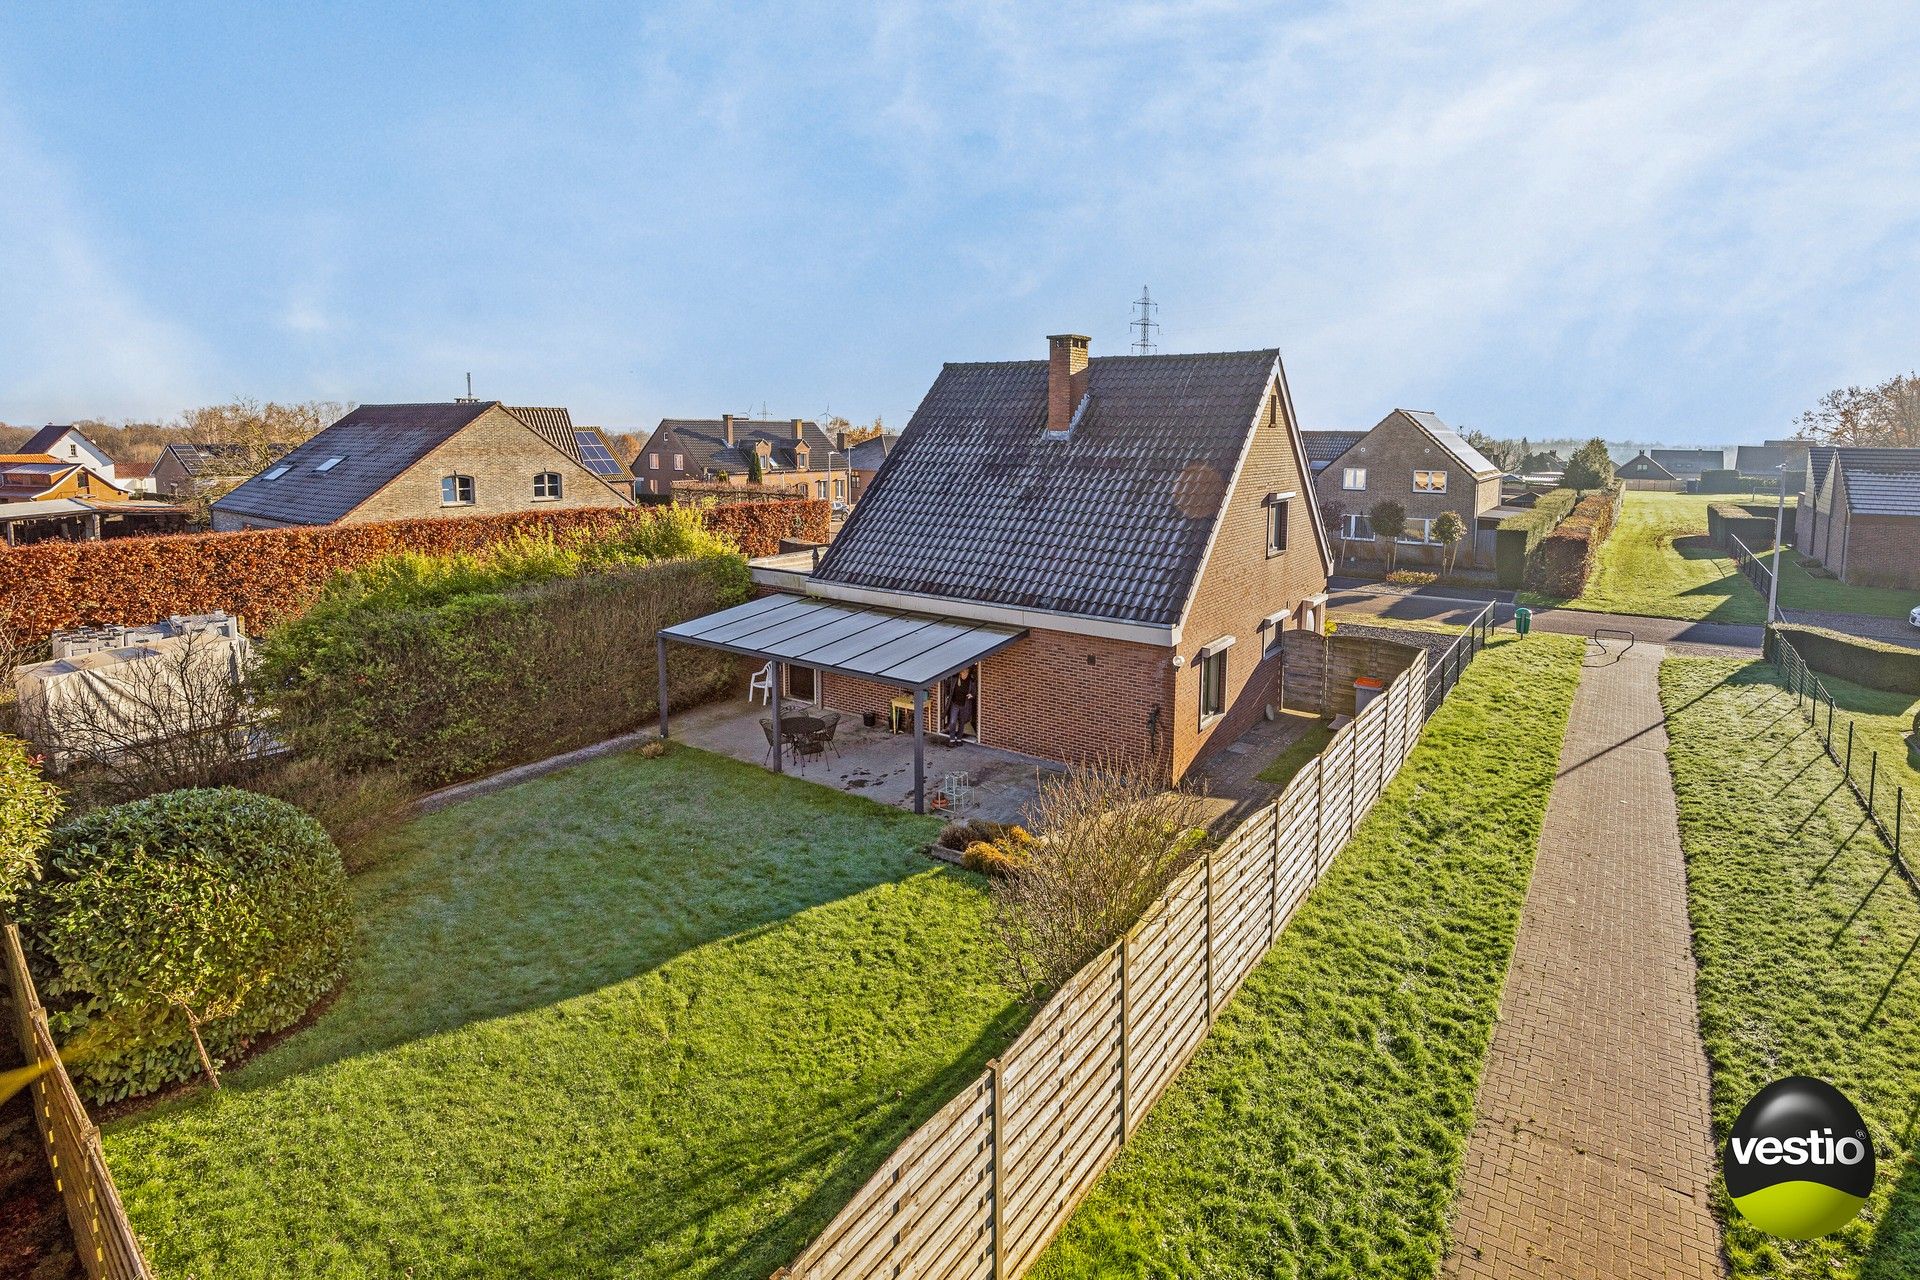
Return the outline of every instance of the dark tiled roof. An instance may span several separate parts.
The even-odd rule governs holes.
[[[1705,471],[1726,469],[1725,451],[1718,449],[1657,449],[1651,451],[1651,458],[1663,466],[1677,478],[1696,479]]]
[[[503,407],[508,412],[577,462],[582,460],[569,411],[563,407]]]
[[[1835,449],[1834,458],[1838,462],[1841,482],[1845,485],[1848,507],[1854,514],[1909,516],[1920,515],[1920,448],[1844,448]]]
[[[1666,481],[1674,480],[1678,478],[1666,467],[1642,451],[1639,455],[1617,468],[1617,475],[1630,479],[1646,479]]]
[[[1179,620],[1269,382],[1279,368],[1277,350],[1234,353],[1095,358],[1088,363],[1088,407],[1066,439],[1044,438],[1049,378],[1046,361],[945,365],[893,452],[828,550],[815,576],[819,581],[1158,625]]]
[[[899,439],[899,433],[885,433],[853,444],[846,453],[851,467],[857,470],[877,470],[889,455]]]
[[[73,429],[70,424],[50,424],[44,426],[19,448],[18,453],[41,453],[50,452],[53,446],[64,434]]]
[[[1737,447],[1735,468],[1741,475],[1756,476],[1772,476],[1782,466],[1798,462],[1804,454],[1805,446],[1741,445]]]
[[[1832,459],[1838,451],[1836,447],[1814,445],[1809,450],[1808,464],[1811,477],[1811,491],[1816,494],[1824,483]]]
[[[246,474],[256,469],[257,454],[251,446],[230,443],[198,444],[169,444],[163,454],[171,454],[188,475],[196,477],[203,475],[224,476]],[[291,444],[278,443],[267,446],[267,454],[276,460],[293,448]]]
[[[1302,438],[1309,461],[1316,471],[1335,460],[1361,441],[1369,433],[1365,431],[1321,430],[1302,432]]]
[[[1398,410],[1414,422],[1476,477],[1483,478],[1500,474],[1500,468],[1471,445],[1466,439],[1431,412]]]
[[[439,445],[493,407],[493,403],[363,404],[212,504],[215,510],[301,524],[326,524],[340,519]],[[323,473],[315,468],[333,456],[343,460]],[[283,466],[287,470],[270,480]]]
[[[775,471],[796,469],[795,439],[791,420],[766,421],[735,418],[735,445],[726,444],[724,420],[668,419],[662,419],[654,434],[669,430],[685,460],[685,474],[697,478],[709,471],[724,471],[740,476],[749,472],[748,449],[757,441],[765,440],[770,446]],[[805,444],[810,451],[809,467],[823,470],[833,442],[814,422],[803,420],[802,429]]]

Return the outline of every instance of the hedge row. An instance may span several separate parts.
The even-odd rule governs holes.
[[[1730,550],[1733,537],[1737,536],[1750,550],[1762,551],[1774,545],[1775,512],[1770,506],[1762,514],[1751,505],[1723,501],[1709,504],[1707,511],[1709,538],[1717,546]],[[1790,522],[1785,531],[1792,531]]]
[[[1526,579],[1528,567],[1533,560],[1542,541],[1573,509],[1578,499],[1577,491],[1562,487],[1541,495],[1529,511],[1502,519],[1496,531],[1496,579],[1499,586],[1510,589],[1520,587]]]
[[[0,623],[16,643],[36,643],[57,630],[95,624],[142,624],[171,615],[224,611],[244,617],[250,630],[259,631],[302,612],[332,575],[404,550],[437,553],[479,550],[524,532],[605,529],[657,518],[657,509],[602,508],[68,543],[51,542],[0,551]],[[731,538],[747,556],[775,554],[783,537],[825,542],[830,508],[824,501],[796,500],[708,507],[701,514],[709,529]]]
[[[1812,669],[1868,687],[1893,692],[1920,695],[1920,650],[1855,636],[1833,630],[1811,626],[1777,623],[1768,628],[1769,641],[1784,637]]]
[[[1578,502],[1567,518],[1542,540],[1537,555],[1529,562],[1527,584],[1530,589],[1542,595],[1566,599],[1577,597],[1583,592],[1598,550],[1612,530],[1621,508],[1623,490],[1615,486],[1612,490],[1592,493]]]

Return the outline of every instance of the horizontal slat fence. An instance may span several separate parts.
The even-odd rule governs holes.
[[[1275,801],[1256,812],[1171,886],[1129,933],[1090,962],[1049,1001],[1013,1044],[954,1100],[910,1135],[817,1239],[775,1277],[796,1280],[861,1280],[910,1276],[936,1280],[1009,1280],[1030,1267],[1204,1040],[1216,1016],[1269,949],[1410,752],[1423,723],[1487,639],[1490,610],[1431,668],[1425,652],[1299,772]]]
[[[31,1085],[36,1121],[46,1143],[49,1162],[69,1220],[80,1260],[91,1280],[152,1280],[102,1154],[97,1127],[93,1125],[59,1057],[46,1017],[27,969],[16,926],[9,923],[0,928],[0,950],[11,992],[16,1034],[27,1063],[46,1067]]]

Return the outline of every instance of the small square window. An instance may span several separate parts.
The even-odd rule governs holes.
[[[550,471],[539,473],[533,480],[533,496],[535,500],[556,500],[562,496],[562,478],[559,473]]]
[[[1342,473],[1342,489],[1349,491],[1364,491],[1367,486],[1367,471],[1365,467],[1345,467]]]
[[[472,505],[475,501],[475,487],[473,477],[455,474],[444,477],[442,483],[442,505]]]

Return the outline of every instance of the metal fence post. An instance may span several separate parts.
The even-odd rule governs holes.
[[[1845,764],[1844,770],[1847,780],[1851,785],[1851,760],[1853,749],[1855,721],[1850,721],[1848,727]]]
[[[1872,814],[1877,783],[1877,749],[1870,753],[1870,771],[1866,805],[1869,815]]]
[[[1833,725],[1835,712],[1834,701],[1829,690],[1827,696],[1828,715],[1826,737],[1830,752],[1833,736]]]

